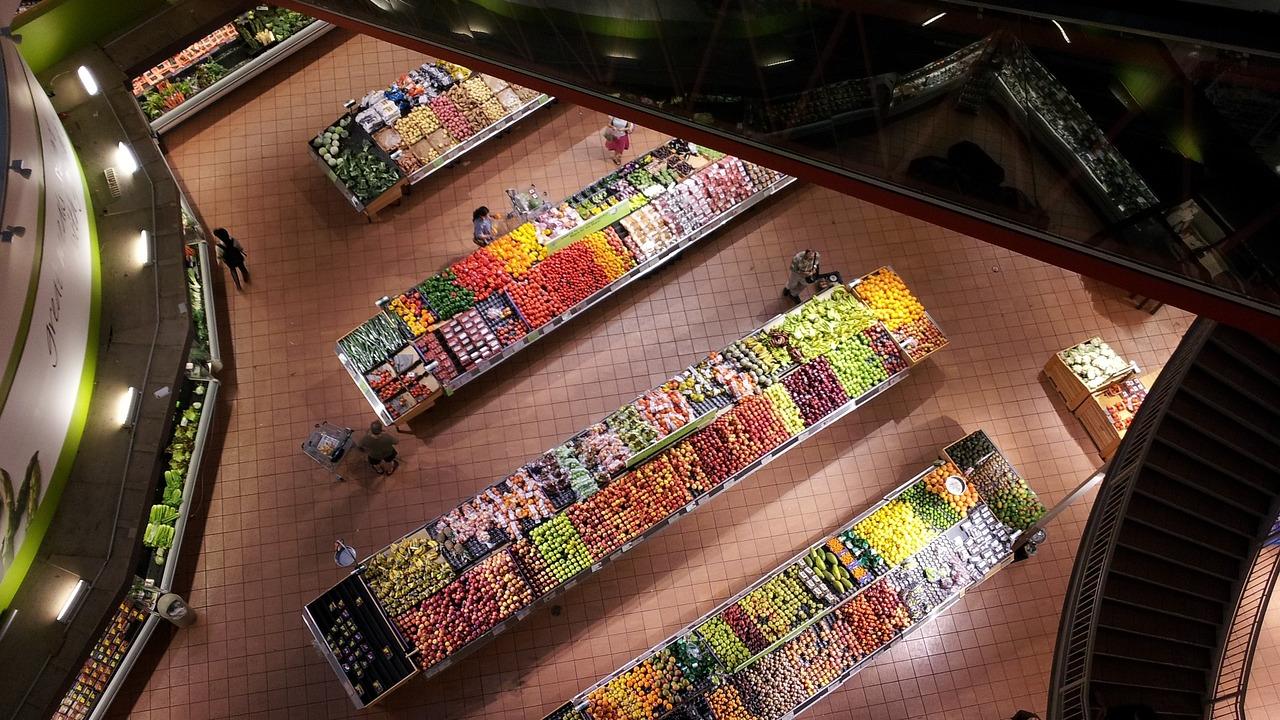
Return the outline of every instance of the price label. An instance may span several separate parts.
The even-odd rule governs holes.
[[[603,565],[603,563],[596,563],[591,566],[591,572],[594,573],[599,571]]]

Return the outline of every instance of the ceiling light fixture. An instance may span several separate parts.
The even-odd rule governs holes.
[[[793,57],[773,61],[765,64],[764,67],[773,67],[783,65],[789,63],[794,62],[795,58]]]
[[[131,385],[125,392],[120,395],[117,401],[115,418],[122,428],[130,428],[134,423],[137,406],[139,398],[139,391]]]
[[[1062,37],[1067,44],[1071,44],[1071,40],[1065,30],[1063,26],[1055,19],[1050,20],[1057,28],[1061,34]]]
[[[135,250],[135,257],[138,263],[144,267],[151,265],[152,261],[151,248],[149,241],[149,235],[147,229],[141,229],[136,241]]]
[[[117,145],[117,161],[119,169],[126,174],[131,174],[137,171],[139,165],[136,157],[130,147],[122,141]]]
[[[89,583],[82,578],[78,578],[76,583],[68,593],[56,618],[57,622],[66,624],[70,622],[75,615],[83,601],[90,587]]]
[[[99,86],[90,70],[86,66],[82,65],[77,68],[77,74],[81,83],[88,94],[92,96],[98,94],[99,90]]]
[[[930,18],[922,23],[922,27],[927,26],[939,20],[944,17],[948,13],[944,12],[941,12]]]

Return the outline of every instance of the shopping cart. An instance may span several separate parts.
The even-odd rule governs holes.
[[[337,471],[338,465],[354,444],[352,428],[340,427],[324,421],[315,425],[306,441],[301,445],[303,452],[336,477],[336,481],[344,481],[343,476]]]
[[[513,210],[507,217],[525,220],[543,208],[544,202],[537,188],[531,184],[527,189],[522,191],[515,188],[506,189],[506,193],[511,202]]]

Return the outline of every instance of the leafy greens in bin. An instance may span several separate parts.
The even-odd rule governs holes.
[[[333,168],[338,178],[361,202],[368,203],[386,191],[401,178],[394,166],[389,165],[371,150],[371,143],[367,140],[361,143],[359,150],[348,150],[344,151]]]
[[[153,505],[150,511],[143,539],[144,546],[156,548],[155,563],[162,566],[167,556],[164,551],[171,547],[176,533],[174,526],[180,514],[178,509],[182,503],[184,486],[194,450],[195,440],[204,406],[203,399],[207,386],[201,382],[196,384],[185,407],[179,402],[175,409],[177,413],[173,429],[173,436],[166,450],[170,461],[162,476],[164,483],[161,493],[161,503]]]
[[[178,510],[168,505],[162,504],[152,505],[149,517],[149,522],[158,525],[160,524],[173,525],[179,516]]]

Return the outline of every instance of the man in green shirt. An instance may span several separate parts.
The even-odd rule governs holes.
[[[370,464],[378,475],[392,475],[399,466],[395,445],[399,442],[394,436],[384,432],[382,423],[377,420],[371,423],[369,432],[362,437],[357,446],[367,453]],[[389,471],[383,466],[390,463]]]

